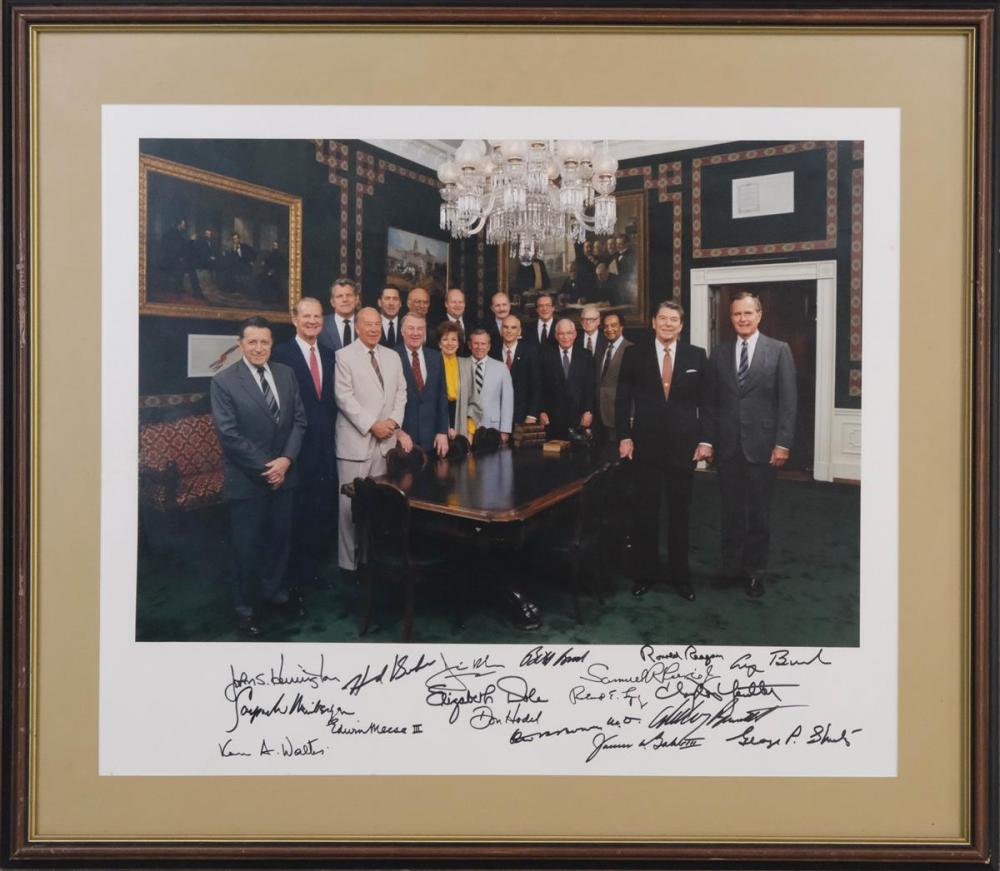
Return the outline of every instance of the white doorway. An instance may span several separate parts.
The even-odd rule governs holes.
[[[692,269],[689,322],[692,343],[711,352],[713,300],[712,288],[722,285],[765,283],[772,286],[784,282],[815,281],[816,290],[815,349],[816,353],[814,441],[813,446],[813,478],[829,482],[837,478],[860,479],[860,410],[835,409],[836,325],[836,260],[793,263],[773,263]],[[766,312],[763,331],[766,335]]]

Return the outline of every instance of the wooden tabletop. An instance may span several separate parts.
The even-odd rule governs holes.
[[[551,506],[571,497],[580,491],[586,478],[609,459],[598,450],[567,450],[559,454],[546,454],[539,448],[502,448],[495,452],[469,456],[462,461],[434,460],[416,475],[405,475],[392,481],[408,495],[412,509],[489,522],[508,522],[524,520]]]

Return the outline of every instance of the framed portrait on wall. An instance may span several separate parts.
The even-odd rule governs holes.
[[[140,156],[139,267],[139,314],[185,317],[240,319],[259,312],[279,321],[288,321],[290,308],[301,294],[301,244],[302,206],[300,198],[237,179],[149,155]]]
[[[526,264],[522,263],[506,243],[498,248],[499,287],[507,290],[514,312],[528,319],[534,316],[534,300],[543,290],[553,294],[557,311],[578,319],[584,305],[596,305],[601,312],[614,311],[620,314],[625,325],[647,326],[649,306],[646,287],[648,278],[648,244],[646,191],[615,192],[617,219],[613,233],[606,235],[588,234],[583,244],[567,239]],[[663,252],[672,263],[675,251]]]
[[[423,287],[434,297],[443,297],[449,283],[449,242],[394,227],[388,227],[385,260],[386,283],[396,285],[405,294],[415,287]]]

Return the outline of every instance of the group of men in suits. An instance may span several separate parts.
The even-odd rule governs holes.
[[[642,566],[633,591],[642,596],[660,577],[658,540],[661,498],[667,509],[667,579],[684,599],[694,599],[689,566],[689,520],[695,464],[714,461],[719,473],[723,573],[743,584],[749,597],[763,596],[770,533],[769,506],[776,471],[787,462],[794,435],[797,399],[795,365],[788,345],[759,333],[762,311],[758,297],[742,291],[730,303],[730,318],[736,338],[718,344],[709,360],[702,348],[678,342],[685,322],[683,308],[674,302],[662,302],[653,319],[654,339],[628,347],[621,363],[614,408],[620,456],[634,461],[633,543],[636,565]]]
[[[688,533],[693,471],[697,462],[715,460],[719,469],[724,567],[728,574],[744,579],[749,595],[762,595],[769,534],[768,509],[775,470],[787,460],[795,422],[795,371],[788,345],[759,334],[760,302],[749,293],[732,300],[731,319],[738,339],[718,346],[709,361],[701,348],[680,343],[684,311],[672,301],[661,304],[652,321],[655,339],[633,344],[624,338],[619,314],[584,308],[579,333],[572,320],[555,318],[553,297],[543,292],[536,301],[537,319],[524,328],[502,292],[491,299],[492,316],[482,327],[467,320],[463,292],[450,289],[444,315],[466,339],[470,418],[477,427],[497,429],[506,442],[515,424],[541,422],[550,438],[566,437],[571,428],[590,429],[635,464],[633,542],[638,564],[645,567],[633,590],[639,596],[659,577],[658,540],[661,494],[666,490],[668,577],[684,598],[693,599],[688,563]],[[224,454],[225,483],[236,561],[234,599],[240,630],[257,635],[260,608],[302,607],[296,591],[318,583],[338,503],[338,566],[348,577],[358,563],[349,499],[339,494],[338,482],[386,473],[388,452],[398,445],[406,453],[416,444],[430,454],[446,457],[451,436],[444,359],[428,340],[429,293],[420,287],[410,291],[405,316],[401,291],[384,287],[376,308],[360,308],[357,285],[340,278],[331,287],[329,315],[316,298],[302,297],[292,309],[295,337],[273,349],[271,326],[263,317],[248,318],[239,329],[243,360],[214,376],[211,387],[213,418]]]

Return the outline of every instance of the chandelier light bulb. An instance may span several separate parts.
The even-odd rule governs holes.
[[[441,183],[445,185],[453,185],[457,183],[460,175],[457,165],[452,161],[447,161],[438,168],[438,178]]]
[[[500,147],[501,153],[505,160],[510,161],[522,161],[527,157],[528,151],[528,142],[525,140],[504,140]]]
[[[461,144],[455,153],[454,161],[463,169],[470,168],[477,168],[481,159],[486,154],[486,146],[484,141],[479,139],[466,139]]]
[[[601,153],[593,162],[594,170],[598,175],[614,175],[618,167],[618,162],[606,148]]]
[[[584,143],[577,140],[560,140],[558,150],[559,156],[563,162],[578,163],[584,154]]]

